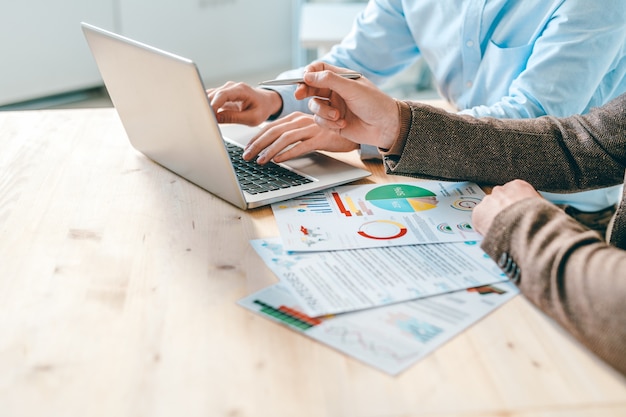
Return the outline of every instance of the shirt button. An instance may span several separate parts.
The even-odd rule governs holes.
[[[505,273],[508,277],[509,276],[516,266],[515,262],[513,262],[512,258],[509,258],[507,261],[506,265],[502,268]]]
[[[470,48],[474,46],[474,42],[472,40],[469,40],[466,42],[466,46]]]
[[[518,268],[520,267],[516,267],[514,271],[512,273],[510,277],[511,281],[516,284],[519,284],[521,279],[521,270]]]
[[[467,81],[466,83],[466,87],[469,88],[471,88],[473,85],[472,81]]]

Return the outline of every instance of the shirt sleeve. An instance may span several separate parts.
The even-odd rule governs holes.
[[[420,51],[413,38],[405,12],[405,7],[402,0],[373,0],[368,2],[366,7],[362,13],[358,15],[349,34],[326,55],[320,60],[339,67],[348,68],[363,74],[374,83],[380,85],[392,76],[397,74],[417,61],[421,55]]]

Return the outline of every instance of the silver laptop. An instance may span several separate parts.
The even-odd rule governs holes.
[[[280,165],[272,164],[272,169],[278,169],[278,185],[267,186],[250,184],[249,180],[241,181],[234,166],[242,163],[250,168],[260,167],[255,163],[245,163],[240,156],[229,156],[229,148],[240,150],[259,129],[240,125],[218,125],[206,94],[204,86],[195,63],[189,60],[82,22],[83,31],[109,94],[133,147],[157,163],[215,195],[242,209],[254,208],[367,177],[369,172],[320,153],[313,153]]]

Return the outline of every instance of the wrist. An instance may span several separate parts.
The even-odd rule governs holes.
[[[267,119],[268,121],[272,121],[277,119],[281,114],[283,109],[283,101],[281,95],[277,91],[269,89],[263,89],[267,94],[267,108],[270,109],[270,114]]]
[[[395,131],[396,135],[394,138],[394,143],[399,142],[405,142],[408,135],[411,123],[411,110],[409,105],[404,102],[399,100],[395,100],[398,109],[397,116],[397,128]]]
[[[411,110],[408,104],[398,100],[394,100],[397,108],[397,116],[394,120],[395,124],[390,127],[387,142],[385,147],[380,146],[380,151],[386,154],[401,154],[410,128],[411,120]]]

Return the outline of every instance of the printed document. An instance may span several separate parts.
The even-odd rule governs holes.
[[[398,374],[518,294],[518,288],[508,282],[499,283],[387,306],[322,318],[312,318],[302,313],[301,307],[287,288],[279,283],[257,292],[239,301],[240,305],[262,316],[277,322],[391,375]]]
[[[484,193],[476,184],[469,182],[417,181],[416,182],[341,186],[271,205],[285,248],[290,251],[322,251],[432,243],[475,241],[483,239],[471,226],[471,210],[484,198]]]
[[[304,314],[314,317],[365,309],[429,296],[506,280],[506,276],[481,248],[477,242],[463,242],[317,252],[287,252],[280,238],[252,240],[251,244],[267,265],[289,290]]]

